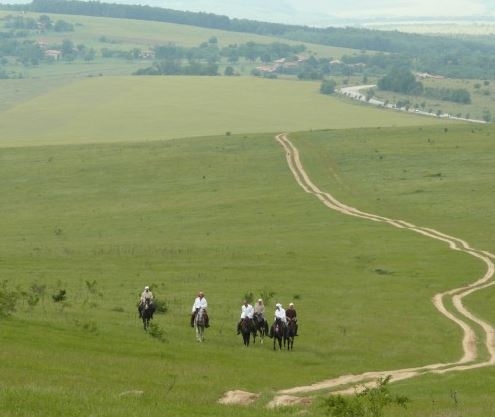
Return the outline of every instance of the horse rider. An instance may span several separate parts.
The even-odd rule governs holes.
[[[274,321],[270,329],[269,337],[273,337],[274,330],[276,321],[280,320],[284,326],[288,323],[287,322],[286,314],[285,310],[280,303],[276,303],[276,308],[274,314]]]
[[[143,291],[141,294],[138,310],[141,317],[141,315],[142,310],[148,301],[149,306],[150,305],[152,304],[154,298],[153,294],[150,289],[149,286],[145,286]]]
[[[265,307],[263,303],[263,301],[260,297],[254,307],[254,314],[263,319],[264,319]]]
[[[289,306],[285,313],[286,313],[287,322],[289,322],[293,321],[295,324],[295,336],[298,336],[298,328],[297,317],[297,313],[294,306],[294,303],[290,302]]]
[[[150,305],[153,301],[153,294],[148,286],[146,284],[146,286],[141,294],[141,298],[139,300],[139,311],[141,311],[141,309],[146,303],[147,300]]]
[[[241,307],[241,312],[240,319],[237,325],[237,334],[240,334],[241,328],[241,324],[243,320],[247,320],[251,321],[253,318],[254,313],[254,309],[252,305],[247,302],[249,301],[245,300],[244,300],[243,304]]]
[[[145,286],[140,298],[140,303],[144,305],[144,303],[147,301],[145,300],[153,301],[153,294],[150,289],[149,286]]]
[[[205,327],[209,327],[209,318],[207,312],[207,308],[208,304],[203,292],[199,290],[199,292],[193,303],[192,308],[191,321],[190,319],[191,325],[191,327],[194,327],[194,320],[196,315],[200,308],[204,308]]]
[[[260,297],[254,307],[254,316],[257,320],[260,323],[264,323],[265,319],[264,315],[265,313],[265,307],[262,299]]]

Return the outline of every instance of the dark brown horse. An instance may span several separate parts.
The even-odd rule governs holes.
[[[273,340],[273,349],[276,350],[277,341],[278,343],[279,350],[282,350],[282,341],[284,336],[285,330],[285,325],[280,318],[277,318],[274,324],[273,325],[273,334],[272,332]]]
[[[260,339],[260,343],[264,343],[264,338],[268,333],[268,324],[266,320],[261,314],[257,314],[255,313],[253,317],[253,321],[256,335],[259,335]]]
[[[153,313],[154,315],[155,308],[152,301],[150,299],[146,299],[144,303],[139,305],[138,308],[140,319],[142,317],[144,330],[147,331],[149,327],[150,323],[150,322],[153,318]]]
[[[296,322],[293,320],[289,319],[286,327],[284,333],[283,341],[284,345],[288,350],[292,350],[293,349],[293,345],[296,332]]]
[[[241,322],[241,332],[244,346],[248,347],[250,343],[251,333],[253,336],[253,341],[255,341],[256,333],[255,326],[254,328],[253,320],[246,317],[246,318],[242,319]]]

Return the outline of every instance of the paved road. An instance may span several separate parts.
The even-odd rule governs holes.
[[[447,113],[443,113],[439,115],[418,109],[412,108],[406,109],[405,107],[399,108],[393,103],[388,103],[372,98],[368,100],[366,98],[366,90],[377,87],[375,84],[369,84],[367,85],[363,85],[344,87],[337,89],[337,92],[352,99],[360,101],[368,104],[391,109],[398,111],[407,111],[407,112],[425,116],[442,118],[479,123],[486,123],[485,121],[481,120],[463,118],[453,116]]]

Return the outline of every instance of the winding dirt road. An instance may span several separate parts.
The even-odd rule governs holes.
[[[347,394],[354,392],[356,385],[363,386],[373,386],[378,378],[382,378],[391,375],[391,383],[429,373],[444,373],[478,368],[495,365],[495,328],[466,309],[463,303],[463,298],[475,292],[495,284],[492,279],[495,273],[494,254],[473,248],[464,240],[444,234],[436,230],[417,226],[402,220],[393,219],[362,211],[338,201],[331,194],[322,191],[313,183],[304,169],[300,159],[298,150],[289,139],[286,133],[275,136],[277,140],[285,151],[288,165],[296,181],[305,192],[317,198],[326,206],[343,214],[373,221],[385,223],[391,226],[420,234],[432,239],[436,239],[448,245],[450,249],[463,252],[475,257],[486,265],[486,273],[476,281],[464,287],[454,289],[434,295],[432,302],[439,312],[458,325],[463,331],[462,345],[463,355],[457,362],[428,364],[420,367],[390,370],[366,372],[358,375],[345,375],[335,378],[326,380],[307,386],[300,386],[278,391],[274,399],[267,406],[273,407],[307,402],[307,397],[313,393],[322,392]],[[489,357],[486,361],[479,359],[476,342],[476,334],[473,328],[473,324],[478,325],[484,332],[484,343]],[[449,311],[446,306],[447,300],[456,311]]]
[[[484,275],[470,285],[437,294],[433,297],[433,302],[438,311],[461,327],[463,333],[462,346],[464,354],[457,362],[430,364],[421,367],[365,373],[358,375],[348,375],[324,381],[308,386],[296,387],[279,391],[280,395],[304,394],[324,390],[335,392],[352,392],[356,384],[366,385],[375,383],[377,378],[392,375],[391,381],[398,381],[426,373],[443,373],[478,368],[495,364],[495,327],[477,317],[465,308],[462,302],[463,298],[476,291],[486,288],[495,284],[492,279],[495,273],[494,254],[473,248],[465,241],[455,237],[444,234],[434,229],[419,227],[405,221],[385,217],[361,211],[338,201],[331,194],[321,191],[311,180],[304,169],[297,149],[288,138],[287,134],[279,134],[275,138],[285,150],[288,165],[297,182],[305,192],[314,196],[330,209],[335,210],[344,214],[374,221],[386,223],[392,226],[421,234],[429,238],[439,240],[447,244],[451,249],[467,253],[485,263],[486,271]],[[485,334],[485,345],[489,356],[489,360],[479,361],[476,345],[476,335],[471,323],[475,323],[482,328]],[[451,300],[456,314],[448,310],[445,305],[446,300]]]

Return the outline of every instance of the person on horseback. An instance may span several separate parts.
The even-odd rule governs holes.
[[[287,322],[285,309],[284,309],[280,303],[276,303],[276,308],[274,314],[274,321],[270,329],[269,336],[271,339],[273,336],[276,320],[280,320],[284,326]]]
[[[286,313],[286,317],[288,322],[293,321],[295,324],[295,336],[298,336],[298,332],[297,313],[294,306],[294,303],[290,302],[289,306],[285,313]]]
[[[249,304],[247,300],[244,300],[243,304],[241,307],[241,312],[240,319],[237,325],[237,334],[240,334],[242,321],[245,320],[252,320],[253,318],[254,310],[253,305]]]
[[[191,325],[191,327],[194,327],[194,319],[196,315],[200,308],[204,308],[205,323],[205,327],[209,327],[209,318],[207,312],[207,308],[208,304],[203,292],[199,290],[199,292],[193,303],[192,308],[192,312],[190,321]]]
[[[260,297],[254,307],[254,315],[258,316],[260,319],[264,320],[265,308],[264,303],[263,305],[263,301]]]
[[[149,287],[150,286],[145,286],[143,291],[140,297],[140,300],[138,308],[139,314],[141,318],[143,308],[144,308],[147,302],[150,306],[152,305],[154,296]]]

